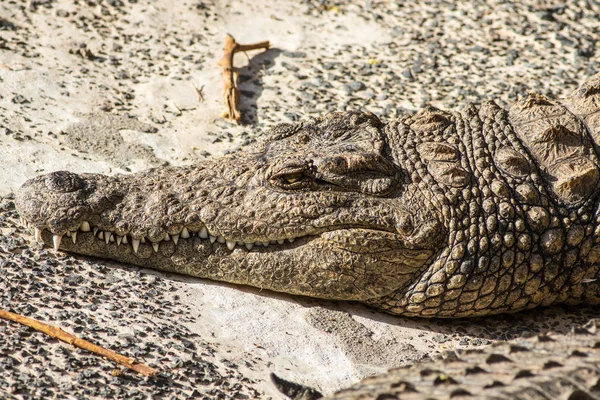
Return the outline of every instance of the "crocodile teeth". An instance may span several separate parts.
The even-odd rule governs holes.
[[[87,232],[93,231],[95,237],[103,241],[107,244],[112,242],[118,245],[131,243],[135,254],[138,253],[140,243],[148,243],[145,237],[138,239],[130,238],[129,240],[126,235],[121,236],[109,231],[104,231],[97,227],[93,227],[88,221],[82,221],[78,229],[74,231],[68,231],[62,235],[53,235],[53,246],[55,250],[59,249],[62,239],[64,235],[71,238],[72,242],[76,245],[78,231]],[[245,246],[247,250],[251,250],[256,245],[267,247],[271,244],[276,244],[283,245],[286,241],[293,243],[296,238],[280,239],[268,241],[256,242],[248,242],[228,240],[222,235],[212,236],[206,226],[202,226],[198,232],[198,237],[209,240],[211,244],[217,242],[226,245],[229,250],[234,250],[236,245]],[[178,245],[180,239],[188,239],[194,235],[184,226],[179,234],[173,235],[166,233],[162,240],[167,241],[173,241],[175,245]],[[30,227],[34,229],[34,239],[38,242],[43,243],[42,234],[42,229]],[[158,252],[160,240],[159,242],[149,242],[152,246],[154,252]],[[30,225],[24,220],[23,225]]]
[[[34,238],[37,242],[41,243],[43,242],[41,232],[41,230],[37,228],[34,228]]]
[[[63,235],[53,235],[53,244],[54,250],[58,250],[62,239]]]
[[[140,240],[138,239],[132,238],[132,245],[134,252],[135,253],[137,254],[140,243]]]
[[[208,231],[206,227],[202,227],[198,234],[200,238],[205,239],[206,239],[210,236],[209,235]]]
[[[186,239],[188,239],[190,236],[189,232],[185,226],[182,230],[181,234],[181,238]]]

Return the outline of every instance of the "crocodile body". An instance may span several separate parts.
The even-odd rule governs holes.
[[[264,140],[231,155],[190,166],[157,168],[131,175],[108,176],[60,171],[27,181],[17,194],[16,203],[22,217],[34,229],[36,239],[63,250],[178,273],[320,298],[359,301],[390,314],[425,317],[467,317],[511,312],[558,303],[600,305],[600,210],[599,205],[600,77],[598,73],[562,102],[531,94],[506,110],[490,101],[452,113],[429,107],[418,113],[384,124],[371,114],[352,112],[338,113],[297,125],[278,124]],[[400,390],[435,395],[438,384],[449,386],[458,368],[448,360],[442,370],[425,376],[423,366],[395,371],[339,393],[336,398],[400,398]],[[547,356],[573,353],[573,347],[591,347],[596,367],[585,373],[594,384],[580,385],[578,373],[560,367],[557,377],[574,376],[573,392],[598,396],[598,342],[589,343],[563,337],[545,351]],[[553,376],[544,363],[521,369],[517,361],[506,367],[507,373]],[[521,360],[514,343],[500,348],[515,360]],[[463,364],[469,366],[489,356],[484,350]],[[478,372],[462,371],[461,385]],[[416,390],[415,381],[432,390]]]
[[[418,399],[468,399],[553,400],[557,399],[588,400],[600,398],[600,338],[596,321],[591,321],[587,325],[568,335],[549,336],[545,335],[503,343],[496,343],[483,349],[473,349],[448,354],[444,359],[424,362],[391,370],[386,374],[368,378],[349,388],[323,398],[323,400]]]

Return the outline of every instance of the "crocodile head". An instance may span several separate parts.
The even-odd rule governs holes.
[[[18,193],[16,203],[22,217],[35,231],[36,239],[66,251],[115,260],[146,267],[291,293],[331,299],[364,300],[379,298],[401,289],[410,283],[411,278],[429,265],[445,244],[446,231],[440,207],[422,192],[410,171],[398,162],[397,152],[402,150],[398,143],[392,147],[386,130],[374,115],[361,113],[337,113],[300,125],[277,125],[266,139],[234,154],[186,167],[162,167],[130,175],[77,174],[59,171],[27,181]]]

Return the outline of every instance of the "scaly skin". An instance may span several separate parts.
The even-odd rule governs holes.
[[[460,399],[553,400],[558,399],[581,400],[600,399],[600,338],[597,331],[596,321],[592,321],[586,328],[580,328],[576,334],[560,336],[539,336],[535,338],[518,340],[507,343],[497,343],[484,349],[472,349],[449,355],[442,360],[428,361],[391,370],[386,374],[368,378],[353,386],[326,397],[322,400],[419,399]],[[318,396],[304,396],[305,400],[321,398]]]
[[[510,312],[558,302],[599,304],[600,234],[598,203],[599,164],[596,144],[600,143],[600,75],[596,75],[562,103],[531,94],[506,111],[491,101],[453,113],[430,108],[384,125],[373,114],[339,113],[299,125],[279,125],[262,141],[232,155],[190,166],[158,168],[131,175],[108,176],[57,172],[30,180],[18,191],[16,202],[23,218],[37,230],[36,237],[66,251],[96,256],[152,268],[319,298],[361,301],[388,313],[426,317],[464,317]]]

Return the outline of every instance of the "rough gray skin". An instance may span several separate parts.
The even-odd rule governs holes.
[[[384,400],[407,399],[491,399],[530,400],[534,399],[555,400],[589,400],[600,399],[600,333],[595,320],[569,335],[559,336],[541,336],[504,343],[497,343],[484,349],[472,349],[449,355],[443,360],[430,361],[391,370],[384,375],[368,378],[353,386],[327,397],[322,400],[362,400],[373,399]],[[305,400],[320,398],[303,391]]]
[[[600,339],[597,320],[593,320],[584,326],[578,328],[568,335],[551,336],[545,335],[503,343],[496,343],[484,349],[472,349],[446,354],[442,360],[429,361],[390,370],[385,374],[365,379],[359,383],[324,398],[321,394],[313,389],[284,380],[272,374],[272,381],[288,398],[299,400],[351,400],[448,399],[467,399],[554,400],[558,399],[579,400],[589,400],[600,399]]]
[[[59,171],[26,182],[15,199],[23,219],[34,228],[36,238],[65,250],[173,272],[329,299],[358,300],[388,313],[426,317],[464,317],[515,311],[558,302],[600,304],[600,210],[599,205],[600,77],[598,73],[562,103],[532,94],[505,111],[491,101],[453,113],[431,108],[384,125],[372,114],[337,113],[304,124],[276,126],[265,140],[233,155],[191,166],[159,168],[132,175],[107,176]],[[421,364],[369,379],[335,395],[335,399],[393,398],[428,395],[458,397],[470,394],[495,398],[599,398],[598,335],[594,327],[587,336],[563,336],[554,341],[512,343],[463,354],[462,360],[447,360],[442,364]]]
[[[374,115],[354,112],[338,113],[298,125],[277,125],[264,141],[231,155],[191,166],[155,168],[137,174],[111,176],[56,172],[27,181],[17,194],[16,204],[24,220],[38,230],[36,237],[64,250],[172,272],[322,298],[361,301],[388,313],[426,317],[464,317],[515,311],[558,302],[600,304],[600,212],[598,208],[598,185],[600,178],[597,144],[600,140],[600,74],[593,77],[563,103],[531,94],[506,111],[491,101],[453,113],[430,108],[384,125]]]

